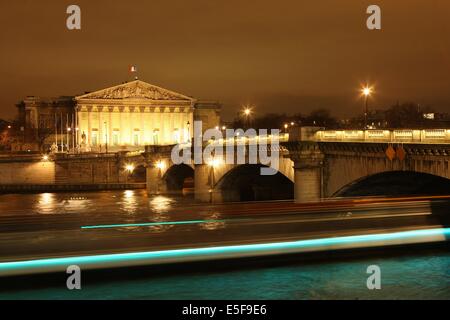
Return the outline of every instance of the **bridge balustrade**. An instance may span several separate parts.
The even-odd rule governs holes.
[[[318,142],[322,141],[327,142],[387,142],[410,143],[450,143],[450,129],[425,129],[421,130],[411,129],[406,129],[402,130],[322,130],[315,133],[313,140]]]

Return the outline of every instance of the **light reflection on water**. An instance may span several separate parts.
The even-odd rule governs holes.
[[[167,213],[172,209],[185,203],[193,203],[193,199],[189,197],[173,196],[156,196],[148,197],[145,190],[126,190],[124,191],[79,192],[73,193],[52,193],[30,194],[14,194],[0,195],[0,215],[15,215],[34,214],[39,215],[76,214],[101,215],[106,213],[111,214],[118,214],[125,218],[132,220],[134,216],[139,215],[148,216],[150,213],[158,221],[168,221]]]
[[[43,214],[52,213],[52,210],[54,206],[54,194],[50,193],[44,193],[40,195],[39,198],[37,206],[39,209]]]
[[[205,220],[209,220],[208,222],[200,224],[200,228],[202,229],[209,230],[214,230],[221,229],[225,228],[226,225],[225,222],[221,221],[213,221],[216,220],[220,220],[221,218],[221,214],[217,212],[213,212],[205,217]]]
[[[148,201],[152,210],[158,213],[168,213],[175,201],[172,199],[165,196],[158,195]]]
[[[122,210],[126,213],[130,214],[134,214],[138,208],[139,207],[139,203],[134,190],[127,190],[123,192],[123,194],[122,201],[118,201],[121,206]]]

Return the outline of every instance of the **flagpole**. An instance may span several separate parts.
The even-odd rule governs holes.
[[[67,152],[69,152],[70,148],[69,132],[68,127],[69,129],[69,116],[67,112],[66,115],[66,128],[65,126],[66,132],[66,138]]]
[[[57,151],[58,153],[58,141],[57,134],[58,136],[57,123],[57,115],[55,111],[54,115],[55,133],[54,131],[55,139],[55,144],[57,148],[56,152]]]
[[[61,152],[65,151],[64,150],[64,145],[63,147],[64,141],[63,124],[63,119],[62,112],[60,112],[60,118],[61,134]]]
[[[71,126],[72,142],[72,147],[75,152],[75,137],[74,132],[75,134],[74,129],[75,131],[74,124],[74,115],[72,112],[71,117]]]

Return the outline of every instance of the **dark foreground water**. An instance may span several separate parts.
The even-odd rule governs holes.
[[[148,271],[141,277],[138,270],[132,270],[133,277],[126,276],[112,277],[98,281],[82,274],[82,291],[67,291],[65,284],[65,275],[59,275],[61,281],[56,284],[35,286],[22,280],[20,288],[4,288],[4,281],[0,277],[0,299],[450,299],[450,252],[447,247],[431,250],[406,248],[397,255],[371,255],[365,258],[341,259],[330,258],[325,260],[272,265],[261,263],[257,266],[242,268],[231,267],[211,270],[203,268],[197,272],[192,272],[192,266],[178,272],[159,271],[156,275]],[[98,215],[107,212],[133,216],[144,214],[156,215],[167,213],[178,206],[182,206],[193,201],[185,198],[161,197],[146,198],[145,190],[113,191],[88,193],[58,194],[51,193],[20,195],[0,195],[0,215],[32,214],[37,215],[79,214]],[[367,290],[366,283],[368,275],[366,271],[369,265],[378,265],[381,269],[381,290]]]
[[[0,293],[0,299],[450,299],[450,252],[443,249],[437,251],[383,258],[376,257],[330,262],[306,262],[285,266],[249,268],[242,270],[207,272],[202,270],[197,273],[161,275],[160,271],[156,277],[148,276],[131,280],[114,280],[98,283],[84,283],[81,291],[68,291],[63,280],[60,287],[13,291]],[[374,264],[381,268],[381,290],[368,290],[366,284],[368,275],[366,271],[367,267]]]

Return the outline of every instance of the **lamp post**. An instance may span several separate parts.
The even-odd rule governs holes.
[[[73,134],[72,133],[71,131],[72,131],[71,127],[67,127],[67,152],[70,153],[70,142],[69,135]]]
[[[364,130],[368,129],[367,128],[368,112],[368,99],[372,92],[372,88],[366,85],[362,90],[362,94],[364,95],[365,99],[364,119]]]
[[[245,129],[248,129],[250,122],[250,118],[252,111],[250,107],[246,106],[245,108],[244,106],[243,114],[245,118]]]

